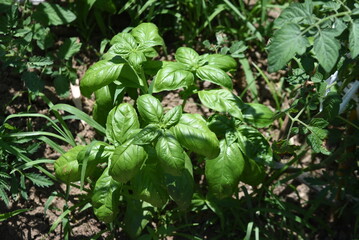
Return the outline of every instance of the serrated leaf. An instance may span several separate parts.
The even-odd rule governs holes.
[[[31,57],[30,58],[28,64],[32,67],[40,67],[49,66],[53,64],[53,61],[50,59],[46,57],[37,56],[33,56]]]
[[[166,90],[175,90],[181,88],[188,87],[192,85],[194,81],[194,77],[192,73],[186,70],[186,66],[184,64],[178,63],[170,63],[163,67],[160,71],[159,70],[154,80],[153,91],[154,92],[160,92]]]
[[[165,173],[176,176],[180,176],[185,166],[185,160],[188,156],[187,155],[175,137],[169,134],[160,137],[159,138],[156,144],[156,152],[161,166]]]
[[[237,143],[234,143],[230,145],[227,145],[225,139],[220,142],[220,153],[215,159],[206,160],[205,165],[205,175],[209,186],[209,190],[210,194],[218,198],[224,198],[229,197],[233,194],[235,189],[238,185],[240,175],[241,175],[244,168],[244,159],[241,151]]]
[[[273,39],[269,46],[268,51],[269,52],[268,57],[269,72],[274,72],[279,70],[283,68],[287,63],[290,60],[297,54],[301,55],[305,52],[308,45],[309,45],[309,41],[305,37],[301,35],[300,27],[296,24],[292,23],[288,23],[274,33]]]
[[[238,142],[239,146],[242,151],[248,158],[253,160],[262,165],[271,165],[273,160],[272,150],[268,142],[259,131],[254,128],[244,125],[242,125],[237,128]]]
[[[109,61],[105,60],[101,60],[90,67],[86,72],[83,78],[80,83],[81,92],[84,96],[89,97],[95,91],[109,84],[118,79],[120,75],[122,69],[126,63],[125,59],[117,58]]]
[[[219,68],[213,66],[207,65],[205,66],[199,67],[196,71],[196,76],[202,80],[205,81],[209,81],[216,84],[224,87],[229,89],[233,89],[233,84],[231,79],[224,71]]]
[[[216,111],[223,112],[227,112],[234,117],[242,120],[243,118],[242,112],[241,110],[244,106],[244,104],[240,98],[239,98],[229,91],[225,89],[218,89],[220,90],[215,89],[217,90],[206,90],[200,91],[199,90],[198,95],[203,105],[207,107]]]
[[[147,154],[142,146],[132,144],[130,140],[124,144],[117,147],[114,152],[111,158],[112,162],[109,171],[110,175],[117,181],[121,183],[126,183],[136,175],[139,171],[142,165],[147,158]]]
[[[312,118],[312,119],[309,124],[310,125],[315,127],[324,128],[328,126],[329,124],[330,123],[322,118]]]
[[[342,102],[342,98],[338,93],[330,92],[325,98],[323,102],[323,111],[324,118],[330,120],[338,116],[341,102]]]
[[[130,104],[126,103],[122,103],[111,110],[108,116],[106,126],[106,135],[110,142],[116,144],[121,144],[125,142],[128,138],[128,134],[130,130],[138,129],[140,126],[137,115],[136,110]]]
[[[322,153],[326,155],[328,155],[331,153],[323,146],[323,142],[316,134],[312,133],[313,134],[309,134],[307,138],[309,144],[312,148],[314,152],[318,153]]]
[[[330,72],[335,65],[337,61],[339,56],[340,43],[335,37],[335,33],[332,31],[328,30],[324,29],[326,30],[319,31],[317,35],[314,40],[313,50],[315,53],[315,55],[319,62],[326,72]]]
[[[206,122],[203,117],[198,114],[183,114],[178,124],[171,128],[171,130],[175,136],[178,141],[185,147],[194,152],[207,157],[208,158],[213,158],[219,155],[219,142],[216,136],[208,127]]]
[[[179,121],[182,115],[182,106],[178,105],[180,106],[177,106],[168,111],[164,116],[162,120],[162,124],[163,123],[165,128],[169,128],[177,124]]]
[[[349,38],[349,47],[351,55],[353,59],[357,57],[359,54],[359,21],[357,18],[351,25],[349,31],[350,31]]]
[[[311,20],[313,10],[313,6],[311,2],[307,2],[305,3],[293,3],[288,7],[283,10],[278,18],[275,20],[274,25],[275,28],[280,28],[284,26],[285,24],[290,23],[299,23],[301,22],[306,23],[310,23],[310,18]]]
[[[70,38],[67,38],[61,46],[60,46],[58,54],[58,58],[68,60],[78,52],[80,51],[82,45],[79,41],[78,43],[78,39],[74,37]]]
[[[0,199],[8,206],[10,201],[9,200],[9,199],[5,190],[3,186],[4,185],[0,185]]]
[[[149,94],[147,94],[140,96],[137,100],[137,108],[140,114],[144,121],[148,123],[159,123],[161,120],[163,116],[163,109],[161,103],[158,99],[153,96]]]
[[[21,77],[24,82],[25,82],[25,86],[31,91],[37,93],[43,90],[44,86],[44,81],[34,72],[27,72],[27,71],[23,73]]]
[[[118,209],[119,201],[119,196],[120,184],[113,179],[109,174],[109,168],[107,167],[103,172],[99,179],[97,180],[93,191],[92,200],[92,204],[94,212],[98,219],[106,223],[110,223],[115,220],[119,212],[119,207]]]
[[[31,180],[34,185],[41,187],[47,187],[53,185],[53,181],[50,180],[50,179],[45,176],[39,174],[33,173],[26,173],[26,177],[30,180]]]
[[[156,165],[150,164],[144,166],[141,170],[131,182],[131,185],[133,189],[135,196],[140,199],[149,203],[155,207],[161,208],[167,203],[168,199],[168,194],[164,183],[163,174],[159,170],[160,168]]]

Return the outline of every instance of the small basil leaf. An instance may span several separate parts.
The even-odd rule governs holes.
[[[215,134],[210,131],[205,120],[198,114],[183,114],[178,124],[171,128],[171,130],[175,136],[178,141],[184,146],[190,150],[201,155],[211,158],[218,156],[219,152],[219,142]]]
[[[155,139],[159,136],[160,132],[158,125],[152,124],[150,124],[143,129],[137,134],[134,137],[133,144],[140,145],[144,145],[152,143]]]
[[[205,174],[209,187],[209,194],[214,196],[218,198],[224,198],[232,196],[236,187],[237,187],[239,182],[239,178],[243,171],[245,163],[242,153],[237,143],[234,143],[230,145],[227,145],[225,140],[220,141],[220,154],[216,158],[212,159],[207,159],[205,166]]]
[[[118,106],[112,109],[109,114],[107,119],[106,128],[106,135],[110,142],[116,145],[124,143],[128,138],[128,132],[131,130],[138,129],[140,126],[137,115],[136,110],[129,103],[123,103]]]
[[[139,71],[141,68],[142,63],[146,61],[146,57],[145,56],[142,52],[138,51],[135,51],[130,53],[128,59],[129,64],[137,71]]]
[[[118,204],[119,206],[120,188],[120,184],[114,180],[109,174],[109,170],[110,169],[106,168],[100,177],[96,182],[93,192],[92,200],[92,204],[94,212],[98,219],[106,223],[110,223],[114,221],[118,215],[119,211]]]
[[[91,144],[91,149],[87,149],[90,147],[86,147],[78,153],[77,158],[78,162],[80,163],[84,161],[87,156],[87,161],[88,167],[95,166],[100,163],[102,163],[107,162],[108,158],[112,155],[112,152],[107,150],[106,147],[110,146],[107,143],[98,141],[92,145]]]
[[[176,140],[174,136],[168,134],[160,137],[159,138],[156,144],[156,152],[160,163],[163,170],[167,173],[172,175],[177,176],[181,175],[183,170],[185,166],[185,161],[186,157],[188,157],[178,141]]]
[[[146,94],[141,96],[137,99],[137,108],[141,116],[145,122],[150,123],[159,123],[161,120],[163,116],[163,109],[161,104],[159,100],[151,95],[150,94]]]
[[[182,115],[182,106],[176,106],[167,112],[164,116],[162,120],[163,125],[164,123],[165,128],[169,128],[177,124],[179,121]]]
[[[142,165],[147,158],[147,154],[142,146],[134,145],[129,141],[124,144],[117,147],[114,152],[111,159],[112,162],[109,171],[110,175],[117,181],[122,183],[126,183],[136,175],[139,171]]]
[[[55,162],[54,164],[55,174],[57,178],[66,183],[75,182],[80,180],[81,170],[80,168],[79,170],[79,164],[77,160],[77,156],[80,151],[86,148],[85,147],[85,146],[80,145],[71,149],[67,152],[59,157]]]
[[[237,128],[238,143],[242,151],[248,158],[253,160],[262,165],[272,165],[273,156],[271,148],[268,142],[259,131],[254,128],[244,125],[242,125]]]
[[[243,114],[244,120],[245,121],[251,124],[255,127],[257,128],[261,128],[266,127],[273,123],[274,119],[274,113],[266,106],[262,104],[256,103],[248,103],[243,110]]]
[[[216,67],[208,65],[200,67],[196,70],[196,76],[202,80],[209,81],[218,85],[222,86],[231,90],[233,89],[233,86],[231,78],[222,70]]]
[[[240,119],[242,121],[243,117],[241,109],[243,109],[245,105],[244,104],[241,99],[229,91],[225,89],[217,89],[215,90],[206,90],[200,91],[199,90],[198,95],[202,103],[203,104],[207,107],[213,110],[221,112],[227,112],[234,117]]]
[[[157,26],[151,23],[143,23],[132,29],[131,34],[142,47],[146,47],[147,48],[151,47],[164,45],[164,42],[162,38],[158,33],[158,29]]]
[[[210,54],[212,55],[208,55],[204,58],[209,66],[213,66],[222,69],[223,71],[227,71],[238,68],[237,67],[237,62],[231,57],[227,55],[217,54]]]
[[[175,54],[175,57],[177,61],[182,63],[186,65],[189,69],[192,69],[192,67],[194,71],[196,69],[199,67],[198,62],[199,64],[200,57],[198,53],[194,50],[191,48],[185,47],[182,47],[178,48]]]
[[[192,85],[194,81],[194,76],[191,72],[187,71],[185,65],[180,63],[170,63],[165,65],[164,68],[159,71],[158,72],[154,80],[153,91],[154,92],[160,92],[166,90],[175,90],[181,88],[188,87]]]
[[[157,165],[153,164],[149,164],[144,166],[141,170],[131,182],[131,185],[133,189],[134,195],[138,198],[149,203],[155,207],[161,208],[167,203],[168,199],[168,194],[164,182],[163,175],[160,171],[160,169]]]
[[[118,58],[109,61],[105,60],[101,60],[90,67],[86,72],[83,78],[80,83],[81,92],[84,96],[89,97],[95,91],[109,84],[118,79],[119,76],[123,67],[126,63],[124,59]]]

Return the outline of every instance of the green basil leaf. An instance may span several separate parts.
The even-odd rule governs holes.
[[[136,71],[140,71],[142,63],[146,61],[146,57],[145,56],[142,52],[138,51],[134,51],[136,52],[132,52],[129,54],[128,61],[131,66],[133,66]]]
[[[248,103],[243,110],[243,113],[244,121],[249,123],[255,127],[257,128],[261,128],[266,127],[272,124],[274,120],[274,113],[266,106],[262,104],[256,103]]]
[[[209,194],[221,199],[222,198],[230,197],[234,192],[235,188],[237,188],[239,182],[239,178],[243,171],[245,162],[241,151],[238,144],[234,143],[228,146],[225,140],[220,141],[220,154],[216,158],[212,159],[207,159],[205,163],[205,174],[209,187]]]
[[[198,68],[199,67],[198,63],[199,64],[200,57],[198,53],[194,50],[191,48],[185,47],[181,47],[176,50],[175,57],[177,61],[182,63],[186,65],[189,68],[187,69],[192,69],[194,70]]]
[[[180,63],[169,63],[171,64],[166,64],[166,66],[158,72],[154,80],[153,91],[154,92],[160,92],[166,90],[175,90],[181,88],[188,87],[192,85],[194,81],[194,76],[191,72],[187,71],[185,65]]]
[[[208,124],[209,129],[213,132],[219,137],[224,137],[226,132],[229,131],[233,130],[235,127],[234,120],[222,115],[216,114],[214,115],[212,115]]]
[[[150,144],[159,136],[160,132],[158,125],[154,124],[150,124],[143,129],[137,134],[134,137],[133,144],[140,145],[145,145]]]
[[[86,156],[87,157],[87,161],[88,167],[92,166],[96,167],[97,164],[107,162],[109,157],[112,155],[112,151],[108,151],[107,147],[110,145],[104,142],[97,141],[97,142],[92,145],[90,149],[89,150],[89,146],[87,146],[78,153],[77,158],[78,162],[81,163],[85,160]]]
[[[225,89],[221,89],[217,90],[218,89],[214,90],[206,90],[200,91],[199,90],[198,95],[202,103],[203,104],[207,107],[213,110],[221,112],[227,112],[232,116],[241,120],[243,119],[242,110],[245,106],[241,99],[229,91]]]
[[[175,136],[178,141],[184,146],[190,150],[194,152],[207,157],[208,158],[215,158],[219,153],[219,142],[215,134],[210,131],[205,120],[198,114],[183,114],[178,124],[171,128],[171,130]]]
[[[233,84],[231,78],[224,71],[219,68],[213,66],[207,65],[205,66],[199,67],[196,72],[196,76],[202,80],[209,81],[216,84],[232,90],[233,88]]]
[[[185,163],[185,168],[180,176],[174,176],[169,174],[165,174],[165,182],[167,187],[167,191],[171,199],[175,201],[179,208],[183,210],[188,208],[190,206],[193,194],[194,188],[193,167],[191,161],[188,156],[187,158],[186,156]]]
[[[162,38],[158,33],[158,29],[157,26],[152,23],[143,23],[132,29],[131,34],[142,47],[146,47],[147,48],[156,46],[160,46],[164,45],[164,42]]]
[[[147,157],[147,154],[142,146],[132,144],[132,141],[129,141],[124,144],[117,147],[114,152],[111,159],[112,162],[110,168],[109,172],[112,177],[118,182],[125,183],[132,179],[139,171]]]
[[[79,152],[85,148],[85,146],[80,145],[71,149],[67,152],[59,157],[55,162],[54,164],[55,174],[57,178],[66,183],[75,182],[80,180],[80,177],[81,171],[79,168],[79,164],[77,160],[77,156]]]
[[[144,166],[141,170],[131,182],[131,185],[135,196],[140,199],[149,203],[155,207],[161,208],[167,203],[168,199],[168,194],[164,183],[163,174],[160,172],[160,168],[155,164],[150,164]]]
[[[93,192],[92,200],[92,204],[96,217],[100,220],[106,223],[110,223],[114,221],[118,215],[119,211],[118,204],[119,206],[120,188],[120,184],[114,180],[109,174],[109,168],[107,167],[103,172],[99,179],[96,182]]]
[[[156,144],[156,151],[159,161],[164,172],[172,175],[177,176],[181,175],[183,170],[185,166],[185,161],[186,157],[188,157],[178,141],[177,141],[175,137],[169,134],[167,134],[160,137],[159,138]]]
[[[141,82],[140,78],[133,68],[130,65],[126,64],[122,69],[122,70],[119,77],[118,76],[118,81],[125,87],[135,88],[139,88],[144,85]]]
[[[154,58],[158,56],[158,55],[157,51],[153,48],[147,48],[142,50],[140,47],[139,51],[140,49],[146,57],[152,59],[150,58]]]
[[[204,60],[206,60],[209,66],[214,66],[214,67],[222,69],[223,71],[227,71],[236,69],[237,67],[237,62],[231,56],[219,54],[210,54],[205,57]]]
[[[101,88],[96,91],[95,92],[96,101],[93,110],[93,116],[94,120],[101,124],[103,126],[105,126],[107,118],[107,117],[109,113],[113,107],[114,97],[116,89],[116,85],[114,84],[110,84]]]
[[[176,106],[167,112],[164,116],[162,120],[163,125],[164,123],[165,128],[169,128],[177,124],[179,121],[182,115],[182,106]]]
[[[268,142],[259,131],[254,128],[244,125],[242,125],[237,128],[238,142],[239,146],[242,151],[248,158],[253,160],[262,165],[272,165],[273,161],[273,156],[271,148]]]
[[[137,199],[133,199],[132,197],[128,197],[126,200],[126,210],[125,215],[123,220],[125,225],[124,229],[126,233],[130,236],[131,239],[137,239],[141,234],[141,233],[145,228],[151,219],[151,211],[154,211],[153,207],[148,203]]]
[[[109,114],[107,119],[106,128],[106,135],[110,142],[116,145],[124,143],[128,138],[128,132],[131,130],[138,129],[140,126],[137,115],[136,110],[129,103],[123,103],[118,106],[112,109]]]
[[[253,160],[251,159],[246,158],[245,160],[244,169],[239,179],[242,182],[248,184],[252,186],[256,186],[263,182],[266,173],[265,172],[264,167],[259,164]]]
[[[149,94],[147,94],[140,96],[137,100],[137,108],[141,116],[145,122],[150,123],[159,123],[161,120],[163,116],[163,109],[160,101],[156,98]]]
[[[109,84],[118,79],[122,69],[126,62],[122,58],[117,58],[109,61],[105,60],[101,60],[90,67],[86,72],[83,78],[80,83],[81,92],[84,96],[89,97],[95,91]]]
[[[109,50],[109,52],[113,52],[115,54],[126,56],[133,50],[137,48],[137,43],[134,37],[129,33],[119,33],[113,37],[110,42],[110,43],[112,46]]]

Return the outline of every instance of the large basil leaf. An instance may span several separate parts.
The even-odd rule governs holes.
[[[157,46],[164,45],[164,42],[162,38],[158,33],[158,29],[157,26],[151,23],[143,23],[132,29],[131,33],[133,37],[137,40],[141,47],[146,48]]]
[[[187,158],[186,156],[185,163],[185,168],[180,176],[174,176],[169,174],[165,174],[165,181],[167,188],[168,193],[171,198],[172,199],[176,202],[180,209],[187,209],[190,205],[191,202],[194,189],[193,168],[191,161],[188,156]]]
[[[216,67],[208,65],[200,67],[199,67],[196,72],[196,76],[202,80],[205,80],[227,88],[232,90],[233,86],[231,78],[222,70]]]
[[[192,85],[194,81],[194,77],[192,73],[188,71],[185,65],[180,63],[170,63],[165,65],[164,68],[159,71],[158,72],[154,80],[153,91],[154,92],[160,92],[166,90],[175,90],[181,88],[188,87]]]
[[[160,136],[156,144],[156,152],[160,163],[163,170],[167,173],[172,175],[177,176],[181,175],[183,170],[185,166],[185,161],[186,157],[188,157],[178,141],[172,135],[169,134],[162,136]]]
[[[206,121],[198,114],[183,114],[178,124],[171,128],[171,130],[174,134],[177,140],[184,146],[190,150],[194,152],[207,157],[208,158],[215,158],[219,153],[219,142],[215,134],[209,130]]]
[[[164,116],[162,120],[162,124],[163,123],[165,128],[169,128],[177,124],[179,121],[182,115],[182,106],[176,106],[167,112]]]
[[[234,129],[235,129],[235,125],[234,120],[222,115],[216,114],[214,115],[212,115],[209,121],[208,125],[209,129],[215,133],[218,137],[224,137],[226,132],[231,131]]]
[[[271,165],[273,156],[271,148],[268,142],[259,131],[254,128],[244,125],[237,127],[238,143],[242,151],[248,158],[253,160],[262,165]]]
[[[113,179],[109,174],[108,166],[103,172],[99,179],[96,182],[93,192],[92,200],[92,204],[94,212],[98,219],[106,223],[110,223],[115,220],[119,212],[119,207],[118,209],[119,202],[120,184]]]
[[[89,97],[95,91],[105,86],[118,79],[122,69],[126,62],[123,58],[116,58],[109,61],[105,60],[101,60],[90,67],[86,72],[83,78],[80,83],[81,92],[84,96]]]
[[[153,164],[149,164],[144,166],[141,170],[131,182],[132,190],[133,188],[134,195],[140,199],[149,203],[155,207],[161,208],[167,203],[168,199],[168,194],[164,182],[163,175],[160,171],[160,169],[157,165]]]
[[[229,91],[225,89],[217,89],[215,90],[206,90],[200,91],[199,90],[198,95],[202,103],[203,104],[207,107],[213,110],[221,112],[227,112],[234,117],[239,119],[241,120],[243,119],[242,110],[245,106],[241,99]]]
[[[198,53],[194,50],[190,48],[186,47],[181,47],[177,49],[175,55],[176,60],[184,64],[189,68],[187,69],[192,69],[194,70],[198,68],[199,67],[198,62],[199,64],[200,57]]]
[[[111,110],[113,107],[114,97],[116,89],[116,85],[115,84],[111,84],[101,88],[96,91],[95,92],[96,101],[93,109],[93,113],[92,115],[95,121],[99,123],[103,126],[105,126],[108,114]]]
[[[237,63],[231,56],[219,54],[212,54],[205,56],[204,60],[206,60],[208,65],[211,66],[222,69],[222,70],[227,71],[232,70],[237,68]]]
[[[137,108],[140,114],[144,121],[148,123],[159,123],[161,120],[163,116],[163,109],[161,104],[159,100],[151,95],[150,94],[146,94],[141,96],[137,99]]]
[[[133,69],[130,65],[126,64],[122,69],[120,76],[119,76],[118,80],[121,84],[122,85],[126,87],[137,88],[143,86],[139,77],[136,73],[134,67]]]
[[[111,159],[112,162],[110,168],[110,175],[117,181],[124,183],[128,182],[131,179],[138,173],[140,169],[147,157],[147,154],[142,146],[132,144],[130,140],[124,144],[117,147],[114,152]]]
[[[106,135],[110,142],[116,145],[124,143],[128,136],[128,132],[131,130],[138,129],[140,126],[137,115],[136,110],[129,103],[123,103],[118,106],[112,109],[109,114],[107,119],[106,128]]]
[[[244,169],[239,179],[241,181],[252,186],[256,186],[263,182],[265,175],[264,167],[259,164],[253,160],[251,159],[246,158],[245,161]]]
[[[127,33],[119,33],[112,38],[110,44],[113,45],[109,50],[108,52],[110,52],[114,54],[119,55],[123,57],[127,57],[129,53],[133,50],[137,48],[137,44],[135,39],[131,34]]]
[[[239,182],[239,178],[243,171],[245,163],[243,156],[238,144],[234,143],[230,145],[227,145],[225,140],[221,140],[220,145],[221,152],[216,158],[212,159],[207,159],[205,166],[205,173],[206,177],[209,187],[209,194],[214,196],[218,198],[223,198],[232,196],[236,187],[237,187]]]
[[[248,103],[243,110],[243,116],[245,121],[251,124],[255,127],[260,128],[266,127],[273,123],[274,119],[274,113],[266,106],[262,104],[256,103]]]
[[[85,146],[80,145],[71,149],[56,160],[54,164],[55,174],[57,178],[66,183],[74,182],[80,180],[81,171],[79,168],[79,164],[77,160],[77,156],[79,152],[85,148]]]

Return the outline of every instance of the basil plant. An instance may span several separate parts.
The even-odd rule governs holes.
[[[236,69],[237,65],[235,60],[229,56],[217,54],[208,54],[200,55],[193,49],[186,47],[177,48],[174,62],[154,60],[158,56],[157,47],[163,47],[164,43],[155,25],[151,23],[143,23],[128,32],[117,34],[111,41],[111,46],[100,61],[90,67],[81,82],[82,95],[89,97],[94,93],[96,100],[92,117],[106,128],[104,141],[76,147],[70,150],[58,159],[55,164],[56,177],[67,183],[78,181],[82,178],[91,182],[92,206],[97,217],[106,223],[124,221],[126,229],[131,236],[136,237],[149,221],[144,218],[136,223],[136,216],[143,216],[149,207],[160,209],[168,207],[170,202],[174,201],[180,210],[190,209],[193,193],[202,186],[195,179],[196,169],[202,169],[206,180],[208,197],[221,199],[231,197],[236,192],[240,181],[255,186],[263,182],[265,175],[265,166],[272,163],[272,153],[269,143],[257,129],[269,126],[273,120],[273,112],[265,106],[257,103],[245,103],[232,92],[233,84],[228,71]],[[208,119],[199,114],[185,113],[182,105],[165,110],[159,100],[164,91],[180,90],[184,101],[192,95],[197,95],[202,104],[214,112]],[[200,89],[200,81],[208,81],[216,85],[216,89],[206,90]],[[126,213],[120,215],[120,209],[127,208]],[[123,101],[125,96],[130,97],[133,101]],[[118,214],[125,218],[119,219]]]

